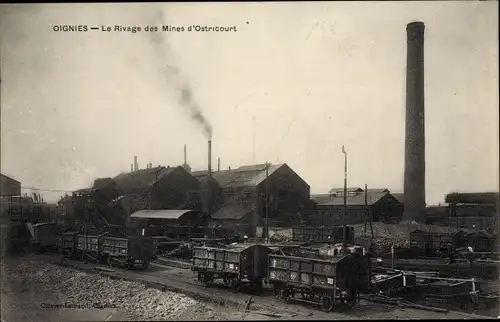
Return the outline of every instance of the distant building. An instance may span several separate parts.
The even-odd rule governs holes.
[[[448,203],[449,211],[449,217],[445,219],[439,224],[460,228],[474,229],[478,231],[484,230],[494,234],[498,233],[499,227],[499,192],[484,192],[482,193],[451,193],[445,196],[445,202]]]
[[[91,188],[82,189],[75,191],[71,197],[66,199],[65,209],[68,213],[68,207],[72,207],[72,213],[77,221],[91,223],[100,227],[104,225],[123,225],[126,219],[123,210],[120,205],[113,202],[122,194],[116,182],[111,178],[97,178],[94,182]]]
[[[270,226],[289,226],[301,222],[301,216],[307,213],[310,208],[310,186],[286,164],[269,165],[266,178],[266,164],[244,166],[234,169],[212,172],[211,174],[217,185],[212,182],[215,187],[220,187],[220,201],[211,216],[216,225],[232,229],[236,228],[251,236],[255,234],[257,226],[263,226],[266,218],[266,207],[268,216],[268,222]],[[192,174],[201,181],[207,180],[209,176],[207,171],[197,171]],[[266,199],[266,187],[268,193]]]
[[[0,174],[0,216],[7,218],[9,213],[13,207],[16,208],[22,207],[21,187],[21,183],[14,179],[3,174]]]
[[[345,221],[346,224],[357,224],[362,223],[369,219],[373,221],[380,221],[390,223],[396,223],[400,221],[402,217],[402,210],[401,203],[395,198],[392,195],[388,189],[368,189],[365,204],[365,193],[363,189],[359,188],[349,188],[346,200],[347,206],[347,211]],[[311,200],[315,203],[315,207],[311,217],[311,224],[317,225],[334,226],[344,224],[343,211],[344,213],[344,190],[341,188],[337,189],[332,189],[329,194],[321,194],[311,195]]]
[[[0,195],[1,197],[12,196],[20,196],[21,194],[21,183],[18,181],[14,179],[3,174],[0,174]]]

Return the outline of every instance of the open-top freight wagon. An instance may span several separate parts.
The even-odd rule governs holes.
[[[106,234],[84,234],[75,230],[60,232],[61,227],[50,224],[33,225],[33,237],[32,244],[33,248],[45,251],[57,251],[67,257],[87,261],[113,264],[130,268],[138,264],[147,269],[155,254],[153,239],[148,236],[130,236],[125,238],[111,237]]]
[[[469,246],[471,246],[474,252],[491,252],[495,251],[496,241],[496,236],[481,232],[468,232],[460,231],[453,233],[431,232],[427,232],[419,230],[415,230],[410,233],[410,248],[418,252],[422,256],[441,256],[439,255],[449,256],[450,252],[457,251],[461,249],[465,249]]]
[[[269,255],[269,283],[273,285],[274,295],[280,295],[285,300],[295,299],[296,295],[300,294],[299,301],[322,305],[324,310],[331,311],[337,303],[347,304],[351,306],[356,303],[358,294],[368,292],[371,287],[371,261],[368,255],[364,255],[360,247],[356,252],[343,256],[321,256],[308,253],[306,257],[297,252],[292,256],[282,255],[273,253]]]
[[[231,287],[234,291],[238,291],[242,284],[249,284],[253,287],[261,288],[263,284],[263,280],[267,277],[267,264],[268,256],[273,250],[266,246],[255,244],[237,244],[235,245],[230,245],[224,248],[206,247],[194,247],[193,252],[193,259],[192,270],[198,273],[198,280],[208,285],[212,283],[217,279],[222,279],[225,284]]]
[[[31,243],[32,250],[38,252],[50,252],[57,251],[59,243],[59,238],[61,231],[61,227],[55,224],[49,223],[38,223],[33,225],[33,239]]]
[[[300,227],[292,227],[292,240],[296,242],[313,243],[325,243],[334,244],[339,243],[343,241],[344,228],[343,226],[327,227],[321,227],[304,226]],[[351,226],[346,226],[346,243],[354,243],[354,228]]]
[[[59,240],[58,245],[59,253],[63,254],[69,257],[72,257],[76,255],[76,237],[79,233],[78,231],[70,230],[71,231],[64,232],[60,234],[59,233],[58,242]]]
[[[124,266],[128,268],[132,268],[136,265],[141,265],[143,269],[147,269],[151,260],[153,259],[154,253],[154,243],[152,238],[143,236],[122,238],[103,236],[102,239],[102,246],[101,255],[104,261],[106,261],[110,265],[116,264],[114,265]]]
[[[85,262],[89,260],[91,261],[100,262],[101,260],[101,253],[103,237],[102,235],[85,235],[81,234],[76,236],[76,256]]]

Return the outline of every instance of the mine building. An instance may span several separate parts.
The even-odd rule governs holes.
[[[256,165],[242,166],[238,168],[211,172],[207,171],[197,171],[192,174],[201,182],[208,180],[217,189],[215,194],[221,199],[211,205],[216,210],[211,213],[211,217],[215,226],[230,230],[237,230],[243,232],[249,236],[254,236],[259,227],[263,226],[267,217],[269,226],[289,226],[300,222],[301,218],[310,208],[310,186],[286,164],[273,165],[269,164],[260,164]],[[215,182],[210,181],[212,176]]]
[[[4,217],[8,216],[8,213],[12,207],[16,204],[20,204],[21,198],[21,183],[18,181],[10,177],[0,173],[0,216]]]
[[[170,167],[159,166],[153,168],[150,163],[146,169],[138,169],[128,173],[123,173],[115,177],[114,180],[118,186],[121,194],[118,201],[123,209],[127,218],[133,213],[139,210],[151,209],[154,210],[180,209],[201,210],[199,198],[200,186],[200,182],[194,177],[182,166]]]
[[[452,227],[461,228],[473,229],[477,231],[486,231],[492,233],[498,233],[499,227],[499,217],[498,213],[499,199],[499,192],[485,192],[483,193],[451,193],[445,196],[445,200],[449,208],[449,215],[447,224]]]
[[[63,206],[63,209],[66,213],[66,219],[70,214],[74,216],[73,224],[81,225],[85,224],[98,227],[105,227],[115,225],[123,225],[125,221],[123,209],[112,201],[117,199],[121,194],[119,187],[115,181],[111,178],[99,178],[94,181],[92,187],[88,188],[80,189],[74,192],[71,197],[67,196],[58,203]]]
[[[21,182],[18,181],[10,177],[3,174],[0,174],[0,196],[3,197],[16,196],[20,196],[21,194]]]
[[[361,188],[348,188],[346,200],[346,217],[344,222],[343,216],[344,212],[344,189],[331,189],[329,194],[321,194],[311,195],[311,199],[315,204],[313,213],[311,215],[311,222],[318,226],[335,226],[344,224],[356,224],[363,223],[368,220],[390,223],[396,223],[400,221],[402,217],[402,210],[401,203],[395,198],[392,195],[388,189],[369,189],[365,191]]]

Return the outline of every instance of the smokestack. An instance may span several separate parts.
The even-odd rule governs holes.
[[[135,165],[131,164],[131,172],[135,171],[134,170],[134,166]]]
[[[208,172],[210,175],[212,170],[211,163],[211,149],[212,149],[211,145],[212,143],[210,139],[208,142]]]
[[[220,169],[220,157],[218,157],[218,163],[217,170],[219,173]]]
[[[184,148],[184,165],[188,164],[187,163],[187,146],[185,143]]]
[[[406,96],[406,118],[405,141],[404,200],[404,208],[403,221],[415,221],[421,223],[425,223],[425,208],[426,204],[425,195],[425,133],[424,110],[424,32],[425,26],[423,22],[412,22],[407,25],[407,63]]]
[[[134,156],[134,171],[137,171],[138,169],[137,156]]]

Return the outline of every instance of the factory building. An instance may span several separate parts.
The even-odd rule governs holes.
[[[0,174],[0,197],[20,196],[21,194],[21,183],[18,181],[14,179],[3,174]]]
[[[218,209],[210,214],[216,226],[243,231],[250,236],[256,235],[256,227],[264,225],[267,216],[269,226],[289,226],[300,222],[301,218],[310,208],[310,186],[286,164],[273,165],[260,164],[238,167],[240,168],[212,172],[206,171],[193,172],[194,176],[201,182],[209,182],[217,189],[215,193],[221,200],[212,204],[213,209]],[[215,182],[210,181],[212,176]]]
[[[452,227],[473,229],[477,231],[485,231],[496,234],[499,229],[499,217],[498,213],[499,201],[499,192],[485,192],[483,193],[453,193],[446,195],[445,202],[448,203],[449,213],[449,217],[443,219],[441,223]]]
[[[97,178],[94,182],[91,188],[80,189],[74,192],[71,198],[66,197],[66,200],[61,200],[67,213],[69,207],[73,207],[72,212],[77,223],[86,223],[95,225],[100,227],[114,225],[120,225],[124,223],[124,217],[122,208],[114,202],[121,194],[120,190],[116,182],[111,178]]]
[[[182,166],[170,167],[162,167],[164,166],[153,167],[149,164],[148,168],[140,170],[136,168],[132,172],[120,174],[113,179],[117,184],[121,194],[118,201],[123,209],[127,218],[133,213],[139,210],[150,209],[183,209],[200,210],[201,206],[199,200],[200,182],[195,178]]]
[[[356,224],[363,223],[367,220],[378,221],[389,223],[396,223],[401,220],[403,212],[402,204],[395,198],[392,195],[388,189],[368,189],[365,197],[365,191],[361,188],[348,188],[346,200],[347,202],[345,224]],[[311,215],[311,222],[318,226],[324,225],[329,226],[344,225],[344,190],[340,188],[338,189],[333,189],[327,194],[323,194],[311,195],[311,199],[315,204],[314,210]]]

